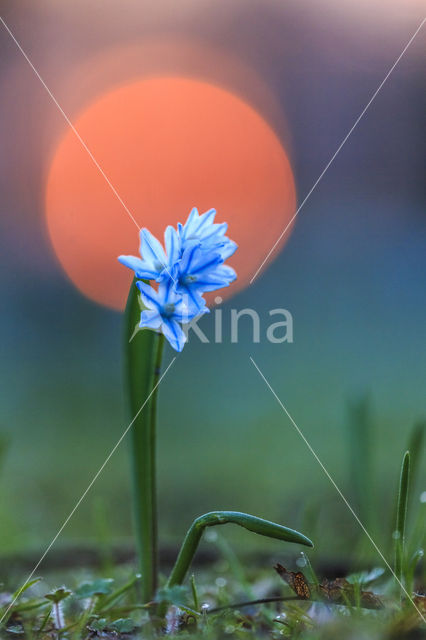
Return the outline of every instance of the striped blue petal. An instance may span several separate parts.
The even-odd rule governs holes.
[[[141,298],[143,303],[148,309],[152,309],[156,310],[161,311],[161,303],[159,300],[157,291],[149,285],[141,281],[137,281],[136,284],[140,292]]]
[[[161,316],[158,310],[152,309],[144,310],[141,313],[139,326],[142,328],[149,328],[155,330],[159,329],[163,321]]]
[[[180,257],[180,240],[178,234],[174,228],[169,225],[165,232],[165,244],[167,256],[167,262],[170,268],[175,264]]]
[[[140,232],[140,252],[142,257],[153,265],[156,266],[158,271],[162,270],[166,265],[167,259],[163,248],[160,242],[147,229],[143,228]]]
[[[183,330],[176,320],[172,319],[163,319],[163,322],[161,326],[161,330],[164,335],[174,350],[181,352],[187,339],[185,334]]]

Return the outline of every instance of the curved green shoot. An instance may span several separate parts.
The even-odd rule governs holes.
[[[410,455],[409,451],[406,451],[403,458],[401,470],[398,494],[397,507],[396,527],[394,532],[395,544],[395,573],[399,581],[401,582],[404,557],[405,537],[405,531],[407,511],[407,507],[409,488],[410,462]]]
[[[174,566],[167,583],[167,588],[182,584],[188,571],[193,559],[204,531],[208,527],[230,523],[238,525],[257,534],[284,541],[296,543],[312,547],[314,546],[311,540],[302,534],[294,530],[272,522],[244,513],[232,511],[213,511],[199,517],[193,522],[186,535]]]

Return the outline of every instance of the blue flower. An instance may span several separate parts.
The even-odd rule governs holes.
[[[140,257],[122,255],[117,260],[134,271],[143,304],[146,308],[141,312],[140,327],[162,332],[175,350],[181,351],[186,341],[186,335],[181,325],[189,322],[198,315],[209,312],[202,294],[227,286],[237,278],[235,271],[223,263],[236,251],[237,245],[225,235],[227,228],[227,223],[218,224],[214,222],[216,211],[211,209],[200,215],[197,209],[193,207],[185,224],[179,223],[177,230],[168,225],[164,235],[165,247],[145,228],[140,231]],[[159,284],[157,290],[140,280],[154,280]]]
[[[171,271],[174,264],[179,256],[179,240],[176,230],[169,225],[164,233],[167,256],[161,244],[148,230],[144,228],[140,230],[140,250],[141,258],[133,256],[123,255],[118,257],[119,262],[133,270],[137,278],[149,280],[153,279],[159,282],[171,277]]]
[[[175,265],[173,272],[173,277],[175,281],[175,290],[179,293],[187,296],[188,306],[192,313],[200,313],[205,307],[205,301],[201,294],[227,286],[237,278],[235,271],[230,267],[223,264],[223,259],[219,251],[213,250],[205,250],[200,242],[192,241],[184,251],[182,257]]]
[[[224,261],[233,255],[238,245],[225,236],[228,227],[227,223],[218,224],[213,222],[217,211],[215,209],[211,209],[199,216],[198,209],[194,207],[191,211],[185,224],[178,223],[178,233],[181,245],[182,254],[186,247],[194,241],[200,241],[200,245],[203,250],[216,250],[220,254]]]
[[[162,332],[173,348],[179,352],[182,350],[187,338],[185,333],[182,328],[180,323],[187,323],[195,317],[196,313],[191,313],[184,301],[184,297],[174,291],[170,282],[160,283],[157,291],[149,285],[138,280],[136,284],[140,292],[141,299],[146,309],[142,311],[139,326],[141,328],[147,328]]]

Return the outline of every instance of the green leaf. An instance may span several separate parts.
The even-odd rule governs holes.
[[[395,572],[398,579],[401,580],[404,557],[405,535],[405,530],[407,511],[407,507],[409,488],[410,464],[410,454],[407,450],[404,455],[401,469],[397,505],[397,513],[396,526],[394,534],[395,544]]]
[[[101,619],[96,619],[92,620],[88,626],[89,629],[94,631],[101,632],[107,627],[107,620],[104,618],[99,618]]]
[[[112,579],[97,579],[96,581],[83,583],[76,591],[76,596],[80,599],[90,598],[94,596],[105,595],[111,593],[114,580]]]
[[[113,605],[118,598],[119,598],[135,585],[140,579],[140,575],[135,575],[126,583],[114,591],[111,592],[111,594],[104,598],[97,608],[98,612],[102,611],[103,612]]]
[[[40,634],[45,628],[50,619],[52,614],[53,606],[49,608],[49,609],[42,620],[40,626],[37,630],[37,633]]]
[[[160,588],[157,592],[155,601],[158,603],[169,603],[178,606],[186,605],[188,596],[188,591],[187,587],[180,585],[175,585],[173,586]]]
[[[376,567],[369,571],[362,571],[358,573],[354,573],[347,576],[347,581],[352,584],[359,584],[363,586],[363,587],[373,583],[381,577],[382,577],[386,570],[382,567]]]
[[[108,629],[110,629],[120,633],[129,633],[133,631],[137,626],[134,621],[130,618],[122,618],[114,621],[109,625],[108,624]]]
[[[119,633],[129,633],[133,631],[137,626],[135,622],[130,618],[121,618],[109,623],[108,623],[106,618],[101,618],[97,619],[93,619],[88,627],[91,631],[95,631],[101,633],[107,631],[113,631]]]
[[[18,598],[26,591],[35,584],[41,581],[43,579],[41,578],[36,578],[32,580],[31,580],[26,583],[16,591],[15,592],[12,597],[12,601],[13,601]]]
[[[57,603],[63,600],[73,593],[64,587],[61,587],[55,590],[43,596],[47,599],[55,603]]]
[[[19,604],[15,604],[13,608],[13,613],[20,613],[37,609],[48,605],[48,602],[39,599],[33,598],[34,599],[27,600]]]

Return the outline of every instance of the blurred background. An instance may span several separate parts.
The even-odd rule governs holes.
[[[160,523],[164,541],[177,541],[197,514],[214,509],[240,509],[299,528],[315,540],[318,555],[346,554],[358,534],[357,525],[248,359],[251,354],[328,469],[380,538],[389,524],[402,455],[414,424],[425,417],[426,296],[424,282],[426,225],[424,193],[424,28],[418,35],[297,218],[290,234],[250,287],[249,280],[278,235],[306,194],[422,20],[420,1],[284,1],[125,1],[2,2],[2,17],[68,117],[90,136],[100,122],[92,149],[139,223],[155,230],[185,218],[191,206],[219,208],[218,219],[230,221],[230,236],[241,240],[238,286],[222,304],[224,339],[220,346],[191,340],[161,385],[159,452]],[[1,252],[1,392],[0,545],[3,554],[42,549],[48,544],[128,424],[122,386],[121,312],[130,278],[113,256],[137,251],[137,229],[76,142],[66,121],[7,31],[0,24]],[[129,540],[131,533],[128,450],[124,441],[56,544],[96,543],[105,528],[112,543]],[[237,345],[230,342],[230,309],[257,309],[266,328],[270,308],[285,307],[294,318],[294,343],[276,345],[252,342],[251,322],[242,320]],[[160,110],[140,129],[124,97],[118,110],[99,120],[96,108],[85,121],[87,110],[124,86],[146,87],[137,95],[143,105],[153,78],[164,88]],[[160,158],[172,158],[164,175],[161,161],[151,160],[170,86],[164,77],[191,85],[183,103],[180,148],[174,137],[160,148]],[[185,110],[207,85],[222,95],[220,122],[214,100],[185,120]],[[204,131],[217,131],[215,154],[201,153]],[[199,324],[208,337],[214,334],[212,313]],[[252,537],[237,533],[239,545],[253,545]],[[231,187],[223,169],[228,161],[233,173]],[[419,501],[425,476],[417,482],[415,499]],[[176,85],[169,102],[173,114]]]

